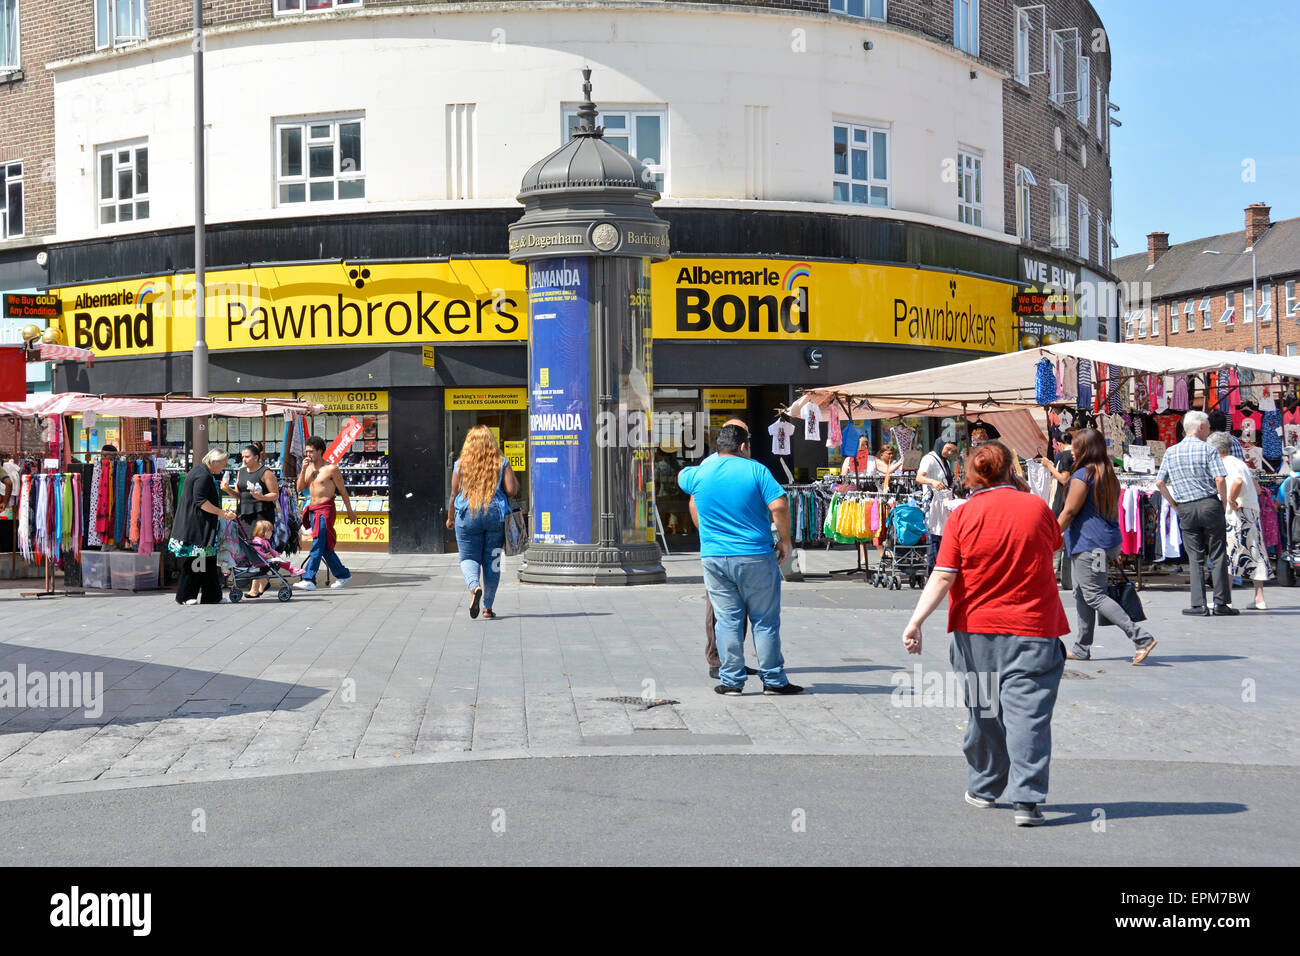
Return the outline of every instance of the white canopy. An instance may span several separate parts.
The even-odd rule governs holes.
[[[82,393],[59,393],[55,394],[29,394],[24,402],[0,402],[0,414],[24,417],[91,412],[107,416],[131,418],[180,418],[213,416],[254,417],[292,413],[312,413],[322,410],[322,406],[290,399],[263,399],[253,396],[240,398],[134,397],[111,397]]]

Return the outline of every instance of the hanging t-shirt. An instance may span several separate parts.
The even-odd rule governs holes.
[[[837,449],[841,446],[842,438],[840,422],[840,415],[838,405],[832,402],[827,411],[828,430],[827,445],[828,448]]]
[[[1169,447],[1175,444],[1179,441],[1177,434],[1181,416],[1174,414],[1164,414],[1156,416],[1156,421],[1158,432],[1158,439]]]
[[[843,425],[841,431],[841,454],[845,457],[852,457],[856,455],[860,437],[860,432],[850,419]]]
[[[1281,458],[1283,453],[1282,422],[1281,413],[1275,408],[1264,413],[1261,436],[1261,444],[1264,456],[1271,461],[1275,461]]]
[[[789,455],[791,450],[790,439],[796,429],[794,425],[782,419],[775,422],[767,429],[772,437],[772,454],[780,456]]]
[[[809,402],[803,409],[801,413],[804,423],[804,436],[806,440],[816,441],[820,439],[819,425],[821,420],[818,408],[815,403]]]

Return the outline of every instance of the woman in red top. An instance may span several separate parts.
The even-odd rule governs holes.
[[[949,517],[934,569],[902,638],[908,653],[922,653],[922,624],[947,596],[949,600],[948,630],[953,634],[949,660],[963,679],[969,714],[963,748],[969,765],[967,803],[989,809],[1005,791],[1014,805],[1017,826],[1033,826],[1045,822],[1038,806],[1047,796],[1051,745],[1050,722],[1066,657],[1060,637],[1071,632],[1056,586],[1053,558],[1063,541],[1056,517],[1041,498],[1029,493],[1013,474],[1013,455],[1003,443],[994,440],[972,451],[963,479],[971,494]]]

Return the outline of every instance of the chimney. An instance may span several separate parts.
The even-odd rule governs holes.
[[[1253,247],[1258,239],[1262,237],[1270,225],[1270,215],[1271,207],[1263,203],[1254,203],[1245,208],[1245,226],[1247,245]]]
[[[1148,268],[1153,267],[1159,259],[1169,248],[1169,234],[1165,232],[1153,232],[1148,235]]]

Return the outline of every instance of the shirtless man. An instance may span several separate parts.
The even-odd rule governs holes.
[[[299,492],[310,487],[310,503],[303,513],[303,525],[310,528],[313,537],[309,556],[304,566],[303,579],[293,586],[298,589],[312,591],[316,590],[315,578],[320,564],[323,559],[335,579],[329,587],[336,589],[344,586],[352,577],[335,552],[336,536],[334,526],[336,511],[334,502],[336,495],[341,496],[350,522],[356,519],[339,467],[324,461],[325,442],[321,437],[313,436],[306,440],[304,464],[295,482]]]

